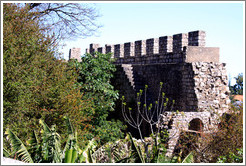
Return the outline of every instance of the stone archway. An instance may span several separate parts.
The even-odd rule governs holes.
[[[202,121],[202,120],[199,119],[199,118],[195,118],[190,121],[188,126],[188,130],[192,130],[200,132],[204,131],[203,130],[204,125]]]
[[[202,133],[204,130],[204,124],[201,117],[194,117],[194,115],[190,121],[186,121],[186,125],[189,126],[184,130],[180,132],[179,137],[177,141],[177,144],[174,149],[173,153],[178,154],[180,154],[182,157],[183,158],[189,154],[198,144],[199,146],[199,141],[202,135]]]
[[[177,148],[179,143],[180,144],[187,143],[187,140],[191,145],[193,140],[195,141],[205,134],[209,131],[209,122],[214,123],[210,112],[189,112],[179,113],[175,115],[172,119],[166,117],[172,117],[173,112],[166,112],[164,122],[165,120],[165,126],[169,131],[170,137],[169,135],[168,147],[166,156],[170,156],[174,153],[178,153],[179,151]],[[184,154],[188,154],[189,150],[192,146],[187,146],[187,150],[183,151],[182,153]],[[181,136],[185,136],[187,138],[181,138]]]

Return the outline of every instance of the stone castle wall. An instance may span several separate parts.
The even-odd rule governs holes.
[[[184,115],[169,119],[163,118],[163,125],[171,121],[175,124],[182,122],[182,127],[177,127],[168,128],[169,133],[175,133],[174,137],[170,137],[169,143],[169,147],[167,155],[171,155],[177,142],[181,129],[188,130],[191,121],[199,118],[204,127],[217,124],[215,115],[221,115],[227,112],[230,101],[229,96],[228,80],[225,66],[227,64],[219,62],[219,48],[215,47],[205,47],[205,41],[206,33],[203,31],[194,31],[187,33],[176,34],[172,36],[165,36],[144,40],[113,45],[107,43],[104,47],[100,47],[99,44],[90,44],[90,48],[85,51],[92,54],[97,51],[103,53],[112,53],[112,58],[116,59],[115,63],[117,70],[114,74],[114,78],[112,82],[121,95],[125,96],[129,103],[136,101],[136,93],[147,84],[149,87],[147,94],[148,98],[148,102],[152,102],[156,100],[159,90],[159,83],[163,81],[163,90],[168,98],[175,101],[174,109],[184,113]],[[70,54],[70,58],[76,58],[76,54]]]
[[[174,110],[177,110],[187,112],[201,112],[205,111],[209,112],[213,111],[221,114],[227,111],[230,101],[228,96],[229,92],[228,83],[226,77],[226,73],[224,64],[217,63],[211,62],[195,62],[191,63],[169,64],[157,64],[139,65],[123,64],[118,66],[117,74],[115,78],[119,78],[119,75],[125,75],[127,78],[127,80],[130,84],[132,91],[131,93],[135,92],[135,93],[144,88],[145,84],[149,86],[149,91],[148,97],[152,99],[152,102],[155,101],[158,96],[159,88],[159,83],[163,81],[163,90],[166,94],[167,97],[171,100],[175,100],[175,105]],[[120,95],[125,95],[127,98],[127,93],[124,86],[119,83],[116,87],[117,89],[122,90]],[[123,70],[119,70],[119,68],[123,68]],[[123,81],[120,78],[119,81]]]
[[[117,58],[116,64],[135,64],[170,63],[193,62],[201,61],[199,62],[219,62],[219,48],[211,47],[205,47],[205,36],[206,36],[204,31],[194,31],[187,34],[183,33],[170,36],[166,36],[144,40],[139,40],[134,42],[130,42],[122,44],[118,44],[114,45],[106,44],[105,47],[102,47],[98,44],[90,44],[90,48],[85,51],[92,54],[96,51],[103,53],[112,53],[112,58]]]
[[[103,53],[112,53],[112,58],[116,59],[115,63],[118,67],[118,72],[117,76],[123,74],[127,77],[133,92],[137,92],[144,87],[145,84],[149,85],[150,89],[149,95],[154,100],[158,93],[159,83],[164,82],[164,91],[168,97],[176,101],[175,108],[181,111],[188,112],[195,111],[199,112],[208,111],[213,111],[222,114],[227,110],[229,102],[229,95],[228,80],[224,63],[220,63],[219,58],[219,48],[215,47],[205,47],[205,41],[206,33],[203,31],[194,31],[186,33],[176,34],[172,36],[164,36],[157,38],[153,38],[145,40],[139,40],[134,42],[130,42],[115,45],[107,44],[103,48],[98,44],[90,44],[90,48],[85,51],[92,54],[96,51]],[[124,90],[125,86],[121,86],[119,82],[118,90],[122,89],[121,91],[125,96],[126,91]],[[124,70],[119,70],[120,67]]]

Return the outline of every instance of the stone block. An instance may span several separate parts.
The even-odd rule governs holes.
[[[138,57],[145,55],[146,55],[146,40],[138,40],[140,41],[135,41],[135,56]]]
[[[151,55],[158,54],[159,52],[159,38],[150,38],[152,39],[147,39],[146,42],[146,54],[149,56],[153,56]]]
[[[214,62],[219,63],[219,48],[215,47],[202,47],[192,46],[188,46],[186,50],[186,57],[185,62],[189,62],[187,63],[194,62]],[[195,66],[199,68],[199,65]]]
[[[185,50],[185,48],[183,47],[188,46],[188,34],[184,33],[179,34],[173,35],[173,52],[181,52]]]
[[[130,42],[126,43],[124,43],[124,56],[125,58],[134,56],[135,52],[135,47],[134,43]]]
[[[205,45],[205,39],[206,35],[205,31],[191,31],[193,32],[189,32],[188,35],[188,45],[191,46],[200,46],[204,47]]]

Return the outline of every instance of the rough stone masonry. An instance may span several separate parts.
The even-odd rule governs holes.
[[[121,44],[112,45],[107,43],[104,47],[100,47],[99,44],[90,44],[90,48],[85,51],[92,54],[96,51],[103,53],[112,53],[112,58],[116,59],[115,63],[117,68],[114,79],[112,82],[121,95],[126,96],[127,101],[130,102],[136,100],[136,93],[147,84],[149,86],[148,95],[148,99],[155,101],[158,95],[159,89],[159,83],[163,82],[164,91],[169,99],[175,100],[174,110],[179,110],[180,113],[167,112],[163,117],[163,128],[168,129],[170,136],[168,143],[168,147],[167,156],[172,155],[181,131],[194,130],[202,130],[208,133],[212,128],[216,128],[218,122],[216,117],[228,112],[228,106],[230,102],[229,97],[228,79],[225,66],[227,64],[219,62],[219,48],[215,47],[205,47],[205,42],[206,32],[198,30],[187,33],[182,33],[171,36],[165,36]],[[77,54],[72,53],[77,51],[75,47],[74,50],[70,50],[70,58],[78,58]],[[198,126],[202,124],[202,128]]]

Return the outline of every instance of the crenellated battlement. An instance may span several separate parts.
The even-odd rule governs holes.
[[[90,44],[90,48],[85,51],[92,54],[97,51],[101,53],[107,53],[112,52],[112,58],[116,58],[116,64],[142,64],[165,63],[171,63],[194,62],[219,62],[219,48],[213,47],[205,47],[205,39],[206,35],[205,31],[197,30],[199,31],[192,31],[192,32],[176,34],[172,36],[162,36],[158,38],[153,38],[144,40],[140,40],[133,42],[129,42],[122,44],[118,44],[114,45],[106,44],[105,47],[102,47],[98,44]]]

